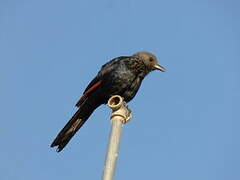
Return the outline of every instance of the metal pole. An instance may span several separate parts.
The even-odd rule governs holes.
[[[104,169],[103,174],[103,180],[113,180],[115,169],[117,159],[118,155],[120,141],[123,124],[130,120],[131,118],[131,112],[128,108],[126,104],[121,96],[115,95],[110,98],[108,102],[108,106],[112,109],[111,122],[112,123],[110,135],[109,139],[108,150],[106,156]]]

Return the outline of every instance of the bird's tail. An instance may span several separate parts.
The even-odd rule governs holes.
[[[75,134],[82,126],[93,112],[99,105],[95,106],[93,106],[89,104],[86,104],[77,110],[77,111],[65,126],[59,133],[51,145],[51,147],[58,146],[56,150],[58,152],[60,152],[68,143]]]

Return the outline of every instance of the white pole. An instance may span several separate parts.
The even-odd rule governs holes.
[[[103,180],[113,180],[115,169],[117,159],[118,155],[120,141],[123,124],[130,120],[131,118],[131,112],[128,108],[126,104],[121,96],[115,95],[110,98],[108,102],[108,106],[112,109],[111,122],[112,123],[110,135],[109,139],[108,150],[106,156],[104,169],[103,174]]]

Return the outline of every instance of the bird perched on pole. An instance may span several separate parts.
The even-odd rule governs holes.
[[[152,71],[156,70],[165,71],[164,67],[158,64],[156,56],[148,52],[139,52],[130,56],[122,56],[115,58],[104,65],[93,80],[89,84],[83,93],[80,99],[76,105],[79,109],[77,111],[65,126],[59,133],[53,142],[52,141],[51,147],[57,146],[57,152],[60,152],[67,144],[70,140],[86,121],[96,108],[103,104],[107,103],[109,98],[114,95],[119,95],[123,97],[124,101],[128,102],[133,99],[137,92],[145,76]]]

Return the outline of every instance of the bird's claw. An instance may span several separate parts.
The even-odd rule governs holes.
[[[127,123],[132,117],[131,111],[129,114],[125,119],[123,123],[125,123],[123,124]]]
[[[132,113],[131,115],[132,112],[128,107],[127,103],[125,101],[125,106],[127,113],[127,115],[124,119],[124,123],[123,121],[124,124],[128,122],[132,117]]]

